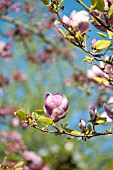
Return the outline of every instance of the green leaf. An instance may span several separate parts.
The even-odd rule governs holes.
[[[113,48],[109,48],[109,50],[113,51]]]
[[[65,38],[66,36],[66,35],[64,31],[60,28],[58,28],[58,30]]]
[[[82,133],[76,130],[74,130],[70,133],[73,134],[78,135],[82,135],[80,134]]]
[[[99,40],[95,43],[95,47],[97,51],[98,49],[100,51],[104,49],[105,48],[109,47],[111,44],[112,43],[108,40]]]
[[[108,82],[106,79],[98,77],[94,77],[94,79],[95,81],[100,83],[103,82],[103,83]]]
[[[26,121],[27,119],[27,113],[21,110],[18,110],[15,112],[14,113],[17,117],[23,121]]]
[[[63,127],[67,127],[68,126],[68,122],[66,122],[63,126]]]
[[[105,7],[104,0],[90,0],[92,5],[92,9],[97,9],[99,11],[103,12],[104,10],[104,5]]]
[[[41,121],[43,123],[49,124],[53,124],[54,123],[52,119],[44,117],[42,117],[38,120]]]
[[[99,35],[104,38],[108,38],[108,36],[107,35],[100,32],[98,32],[98,36]]]
[[[85,134],[89,134],[92,130],[91,124],[89,124],[86,130]]]
[[[85,41],[84,40],[84,39],[81,33],[79,32],[76,33],[76,38],[81,42]]]
[[[18,163],[12,168],[20,167],[23,166],[24,162],[22,161]]]
[[[45,5],[49,5],[49,4],[48,0],[39,0]]]
[[[112,132],[112,129],[110,128],[106,130],[106,134],[107,132],[108,134]]]
[[[109,12],[108,10],[108,14],[109,18],[113,17],[113,3],[110,7]]]
[[[73,131],[73,130],[65,127],[65,125],[63,126],[61,123],[61,127],[66,131],[70,133]]]
[[[88,56],[86,56],[85,59],[82,60],[83,64],[84,62],[88,62],[91,63],[93,59],[94,58],[92,58]]]
[[[113,36],[113,32],[112,32],[108,30],[107,31],[107,32],[109,36],[109,37],[111,40]]]
[[[65,1],[63,0],[61,0],[58,5],[58,6],[60,9],[64,6],[61,4]]]
[[[106,122],[107,118],[101,117],[97,117],[95,121],[95,123],[102,124],[104,124]]]
[[[44,115],[45,114],[44,110],[36,110],[35,113],[39,115]]]
[[[20,167],[23,166],[24,162],[22,161],[18,163],[11,169],[14,170],[21,170],[24,169]]]

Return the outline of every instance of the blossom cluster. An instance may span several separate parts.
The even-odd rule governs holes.
[[[43,160],[39,155],[32,151],[29,151],[25,145],[21,135],[19,132],[15,131],[5,132],[7,131],[1,131],[0,134],[0,138],[1,142],[5,145],[7,145],[7,147],[5,151],[5,155],[9,158],[9,162],[10,168],[14,166],[17,162],[19,160],[15,158],[20,156],[21,156],[25,162],[23,166],[23,170],[50,170],[49,166],[46,164],[45,164]],[[14,157],[12,161],[12,159],[10,160],[11,155],[13,157]],[[15,157],[14,156],[15,154]]]

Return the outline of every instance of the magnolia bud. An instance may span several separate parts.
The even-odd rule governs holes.
[[[46,93],[45,97],[44,108],[45,112],[50,116],[53,121],[58,121],[66,116],[66,112],[68,108],[68,102],[67,98],[59,93],[52,94],[50,93]]]
[[[98,115],[97,109],[93,106],[89,106],[89,112],[91,120],[94,120]]]
[[[79,127],[82,133],[83,131],[83,134],[86,130],[86,124],[84,120],[80,120]]]

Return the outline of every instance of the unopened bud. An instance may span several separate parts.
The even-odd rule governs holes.
[[[97,109],[93,106],[89,106],[89,112],[91,120],[94,120],[98,115]]]
[[[79,127],[82,133],[83,131],[83,134],[86,130],[86,124],[84,120],[80,120]]]

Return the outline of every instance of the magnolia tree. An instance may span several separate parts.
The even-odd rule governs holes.
[[[65,6],[63,6],[63,1],[53,0],[50,3],[46,0],[41,0],[48,8],[52,15],[56,15],[56,19],[54,23],[59,31],[62,35],[63,39],[65,39],[76,47],[80,48],[88,54],[81,62],[88,62],[92,64],[92,68],[86,72],[86,76],[80,72],[76,75],[77,79],[76,81],[89,84],[94,83],[96,87],[101,86],[106,93],[112,92],[113,80],[113,69],[112,56],[110,53],[108,56],[108,51],[112,50],[113,41],[112,43],[113,29],[112,25],[113,23],[113,6],[112,1],[108,0],[103,0],[99,1],[95,0],[92,0],[90,8],[85,5],[82,1],[78,0],[77,1],[80,5],[84,7],[84,10],[78,12],[75,10],[72,11],[69,17],[65,15],[61,16],[60,10],[64,10]],[[103,124],[107,121],[113,121],[113,104],[111,100],[107,103],[100,99],[98,104],[103,105],[105,112],[106,113],[101,115],[93,105],[89,106],[90,121],[89,119],[87,126],[85,121],[81,119],[79,124],[80,132],[75,129],[71,129],[67,128],[68,124],[67,121],[65,124],[61,124],[61,127],[57,127],[57,122],[66,117],[66,113],[69,106],[67,97],[59,93],[52,94],[50,93],[46,93],[45,96],[44,106],[44,110],[37,110],[31,113],[25,111],[19,110],[15,111],[15,115],[30,126],[47,133],[52,133],[58,135],[66,135],[70,138],[76,138],[80,137],[84,140],[89,139],[95,136],[108,135],[113,133],[112,128],[107,129],[105,132],[100,132],[96,131],[96,126],[102,124]],[[93,39],[90,47],[87,42],[89,38],[87,34],[91,31],[90,28],[90,24],[94,25],[95,28],[100,31],[98,34],[100,36],[100,40]],[[71,81],[71,78],[68,83],[71,85],[74,78],[73,77]],[[49,129],[49,126],[52,126],[54,130],[53,131]],[[39,126],[39,122],[41,122],[42,126]],[[44,122],[48,126],[43,126]],[[49,117],[44,116],[46,113]]]
[[[81,139],[85,141],[93,137],[113,134],[112,124],[113,116],[113,99],[112,95],[113,85],[113,58],[112,54],[113,36],[113,0],[91,0],[89,6],[80,0],[75,1],[83,8],[80,12],[75,8],[68,17],[65,13],[65,0],[40,0],[44,4],[49,11],[50,16],[43,14],[42,20],[37,19],[42,12],[39,8],[41,7],[39,2],[26,2],[6,0],[0,2],[0,15],[1,27],[0,32],[1,36],[0,43],[0,53],[2,69],[0,76],[0,93],[2,100],[0,111],[1,121],[1,128],[3,125],[3,129],[0,133],[1,141],[5,146],[5,155],[11,159],[8,163],[6,157],[0,167],[1,170],[10,169],[14,170],[18,169],[31,170],[49,170],[50,168],[46,162],[39,155],[34,152],[29,150],[25,144],[20,133],[15,130],[15,128],[21,126],[22,130],[24,130],[31,127],[42,132],[49,133],[58,136],[64,136],[68,139]],[[46,76],[42,76],[47,70],[50,66],[58,63],[57,68],[61,71],[59,67],[59,59],[62,60],[62,63],[66,62],[71,68],[73,72],[69,79],[66,77],[60,80],[67,88],[71,87],[80,89],[86,92],[85,97],[91,96],[94,90],[97,96],[96,102],[89,105],[87,109],[90,119],[86,121],[81,118],[78,124],[79,129],[70,128],[70,125],[67,121],[66,117],[71,106],[69,101],[70,91],[66,94],[61,94],[58,86],[56,93],[46,92],[43,100],[41,95],[44,90],[41,88],[46,86],[43,82],[39,84]],[[22,59],[24,56],[27,61],[32,79],[33,80],[29,81],[29,76],[16,68],[15,63],[19,63],[16,57],[21,56],[22,63],[20,63],[22,69],[27,66]],[[78,60],[83,66],[81,67],[76,63],[74,49],[78,48],[85,52],[82,61]],[[5,118],[7,120],[11,128],[10,132],[3,130],[5,129],[4,122]],[[103,125],[109,125],[104,132],[98,130],[98,126]],[[25,165],[22,161],[18,163],[18,159],[15,160],[16,152],[25,161]],[[37,85],[38,89],[38,98],[36,94],[37,90],[33,92],[32,87]],[[7,75],[4,74],[6,70],[4,68],[4,62],[7,67]],[[37,75],[37,83],[35,83],[33,79]],[[16,96],[17,90],[19,94],[22,90],[22,95]],[[13,85],[13,82],[17,82],[16,89]],[[54,74],[51,81],[56,81]],[[34,98],[38,99],[38,108],[36,102]],[[52,91],[56,90],[53,83]],[[8,66],[12,63],[13,69]],[[30,101],[24,100],[25,95],[26,97]],[[92,39],[92,32],[94,33],[94,37]],[[62,64],[62,71],[65,65]],[[46,89],[50,89],[48,84]],[[104,112],[100,111],[102,107]],[[14,59],[14,63],[10,62]],[[59,75],[63,74],[59,71]],[[19,82],[21,86],[17,86]],[[27,103],[26,106],[22,103]],[[88,67],[90,63],[91,68]],[[28,80],[30,85],[28,87]],[[12,87],[8,89],[9,85]],[[40,102],[44,100],[43,104]],[[28,106],[32,103],[31,107]],[[94,30],[90,29],[94,27]],[[16,104],[22,102],[21,104]]]

